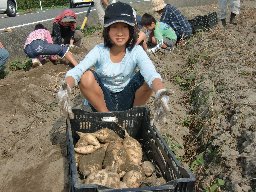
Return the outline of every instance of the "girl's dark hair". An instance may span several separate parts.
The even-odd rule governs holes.
[[[141,21],[141,25],[143,26],[147,26],[152,24],[152,22],[156,23],[156,19],[151,15],[147,13],[146,13],[142,15]]]
[[[129,32],[129,36],[130,36],[128,41],[127,42],[126,47],[129,51],[132,50],[136,43],[137,39],[137,33],[135,31],[135,27],[128,25]],[[109,26],[105,28],[104,28],[103,32],[104,44],[105,47],[111,48],[113,45],[109,36],[110,26]]]
[[[36,24],[34,30],[42,29],[46,29],[47,30],[46,26],[45,28],[43,24],[39,23],[40,24]]]

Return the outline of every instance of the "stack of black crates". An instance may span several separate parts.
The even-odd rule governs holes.
[[[75,118],[67,121],[67,150],[69,165],[70,192],[108,192],[135,191],[137,192],[142,191],[146,192],[150,191],[173,192],[194,192],[195,179],[194,175],[188,170],[182,167],[180,163],[155,127],[150,125],[150,114],[148,108],[142,107],[137,107],[130,110],[107,113],[91,113],[78,109],[74,109]],[[156,166],[159,173],[167,182],[166,184],[158,186],[151,186],[139,188],[112,189],[107,187],[92,184],[90,185],[86,185],[81,182],[75,161],[74,144],[78,141],[79,137],[75,131],[90,133],[106,127],[113,130],[122,136],[123,130],[119,127],[125,128],[129,134],[131,136],[136,139],[141,143],[145,160],[150,160]],[[117,123],[111,123],[102,121],[102,117],[117,117],[118,121]]]

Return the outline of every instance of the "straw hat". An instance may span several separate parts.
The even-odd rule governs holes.
[[[167,4],[163,1],[165,0],[152,0],[152,5],[153,9],[152,7],[153,11],[159,11],[163,9],[166,5]]]

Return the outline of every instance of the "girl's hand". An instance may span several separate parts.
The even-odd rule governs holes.
[[[161,89],[156,92],[156,94],[154,104],[155,109],[154,118],[155,122],[164,121],[167,115],[169,114],[170,110],[168,103],[169,101],[169,95],[171,94],[169,90],[165,89]]]
[[[57,61],[58,60],[58,56],[56,55],[51,55],[50,58],[51,61]]]
[[[67,84],[66,82],[63,82],[57,94],[58,104],[60,108],[61,114],[65,116],[67,118],[73,119],[74,118],[74,114],[73,114],[72,110],[71,95],[71,89]]]

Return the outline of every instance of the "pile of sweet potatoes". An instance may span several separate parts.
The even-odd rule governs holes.
[[[87,133],[77,132],[80,138],[74,146],[76,163],[79,172],[82,176],[82,179],[85,184],[97,184],[112,188],[136,188],[144,186],[155,186],[167,183],[163,177],[157,177],[156,169],[152,162],[148,161],[143,161],[143,152],[140,143],[135,139],[131,137],[126,133],[124,140],[116,134],[112,129],[104,128],[92,133]]]

